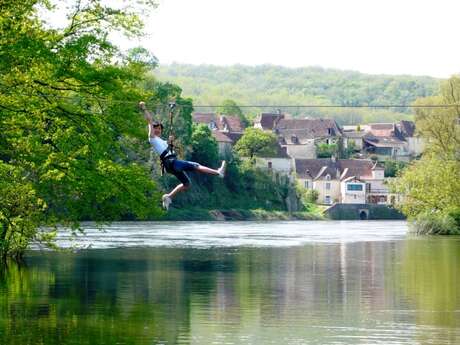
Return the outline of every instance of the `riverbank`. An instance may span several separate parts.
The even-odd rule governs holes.
[[[326,219],[322,214],[321,209],[316,209],[309,211],[293,212],[273,210],[255,209],[250,210],[244,209],[234,209],[222,210],[218,209],[212,210],[197,208],[185,208],[187,209],[172,208],[161,220],[174,221],[249,221],[272,220],[321,220]]]

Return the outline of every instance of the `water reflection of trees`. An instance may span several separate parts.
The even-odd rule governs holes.
[[[370,335],[385,335],[384,330],[398,327],[401,337],[415,336],[405,329],[410,322],[446,327],[458,327],[458,269],[453,263],[458,262],[460,252],[457,242],[446,242],[438,247],[418,242],[408,242],[405,248],[391,242],[375,242],[334,245],[315,245],[287,248],[194,249],[164,248],[151,249],[95,250],[75,254],[35,252],[27,255],[27,266],[11,265],[0,273],[0,344],[110,344],[209,343],[213,341],[254,342],[291,338],[316,341],[348,336],[351,344]],[[424,313],[419,310],[445,310],[449,313]],[[415,309],[417,315],[396,312]],[[420,333],[420,339],[430,336],[429,331]],[[447,335],[455,337],[455,332]]]
[[[404,296],[413,307],[417,324],[427,326],[436,326],[444,328],[443,339],[438,339],[439,343],[444,340],[448,344],[457,344],[460,340],[459,336],[460,320],[460,239],[447,237],[439,238],[423,237],[425,238],[414,238],[406,242],[401,268],[399,275]],[[432,343],[429,339],[421,336],[420,340],[422,344]]]

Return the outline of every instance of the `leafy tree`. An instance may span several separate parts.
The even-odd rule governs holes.
[[[429,142],[427,149],[432,151],[439,155],[445,156],[460,155],[460,105],[456,107],[434,108],[416,108],[416,113],[415,117],[417,130],[419,134]],[[442,84],[440,95],[418,99],[415,103],[415,105],[423,104],[443,106],[444,105],[460,104],[460,76],[454,76]]]
[[[207,125],[203,124],[193,124],[193,130],[191,140],[191,144],[192,148],[191,157],[192,160],[204,165],[211,166],[216,166],[218,159],[218,145],[216,141],[212,135],[211,131]]]
[[[234,100],[229,99],[225,99],[227,100],[224,100],[220,108],[219,109],[221,113],[229,115],[233,115],[241,117],[243,116],[243,113],[241,109]]]
[[[316,148],[317,148],[317,157],[320,158],[329,158],[333,156],[337,157],[338,153],[338,148],[337,144],[333,144],[319,143]]]
[[[399,207],[408,217],[416,217],[419,213],[426,212],[438,212],[451,209],[460,205],[460,167],[458,161],[454,160],[447,160],[435,155],[425,155],[418,161],[416,161],[404,169],[400,177],[393,182],[393,186],[397,192],[401,193],[404,197],[404,201]]]
[[[259,129],[253,128],[247,128],[241,138],[237,143],[234,148],[237,153],[241,156],[245,157],[249,157],[252,159],[257,156],[262,157],[267,157],[272,156],[276,154],[277,138],[273,133],[269,133]]]
[[[430,233],[445,233],[444,229],[436,232],[436,224],[439,229],[446,228],[446,224],[456,224],[457,229],[452,229],[451,233],[460,232],[460,225],[457,221],[460,210],[460,166],[459,162],[460,148],[460,112],[458,107],[447,107],[433,108],[419,108],[416,112],[416,121],[418,133],[425,139],[427,146],[424,154],[420,160],[413,163],[402,172],[399,178],[394,181],[392,185],[393,190],[404,195],[404,200],[398,207],[410,218],[415,220],[419,227],[423,227]],[[443,84],[440,95],[417,100],[416,104],[450,105],[459,103],[460,97],[460,77],[453,77]]]
[[[248,120],[241,109],[234,100],[229,99],[225,99],[227,100],[224,100],[220,108],[219,107],[219,112],[223,114],[237,116],[239,117],[243,125],[246,127],[250,124]]]
[[[384,171],[385,177],[396,177],[407,165],[407,163],[401,161],[387,160],[384,163]]]
[[[358,151],[356,147],[358,147],[357,146],[354,140],[350,140],[349,139],[348,144],[346,149],[343,149],[343,158],[345,158],[346,159],[351,157]]]
[[[160,215],[156,206],[159,196],[144,164],[126,161],[122,138],[143,138],[145,127],[135,105],[139,99],[154,95],[154,91],[145,92],[140,86],[141,80],[154,63],[141,49],[125,56],[108,38],[109,31],[115,30],[127,35],[135,36],[140,34],[143,26],[140,13],[155,5],[152,0],[138,1],[136,6],[116,7],[104,1],[74,2],[66,25],[60,29],[49,28],[37,17],[40,11],[53,9],[46,0],[5,1],[0,8],[0,155],[2,182],[1,186],[0,227],[2,231],[0,249],[3,255],[21,252],[30,240],[38,237],[36,230],[40,225],[69,224],[77,226],[80,219],[103,221],[131,217],[145,218]]]

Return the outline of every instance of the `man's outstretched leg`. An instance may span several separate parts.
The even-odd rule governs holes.
[[[162,200],[163,206],[166,210],[168,210],[173,198],[179,193],[188,190],[190,187],[190,181],[187,175],[183,172],[177,172],[174,174],[182,183],[178,185],[169,193],[162,196]],[[226,163],[227,162],[223,161],[220,167],[216,170],[205,166],[199,165],[195,166],[193,171],[199,172],[199,173],[211,175],[218,176],[222,178],[225,176],[225,171]]]
[[[222,161],[221,167],[216,170],[205,166],[200,165],[196,168],[196,172],[197,171],[204,174],[213,175],[217,175],[222,178],[224,177],[225,173],[226,161]]]

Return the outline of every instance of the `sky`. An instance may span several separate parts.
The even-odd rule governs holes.
[[[427,75],[444,78],[460,71],[460,41],[458,31],[460,0],[277,0],[160,0],[159,6],[149,17],[146,28],[148,35],[140,43],[154,53],[162,63],[177,62],[181,63],[226,65],[235,64],[257,65],[266,63],[291,67],[310,66],[353,70],[375,74],[400,74]]]
[[[146,21],[146,37],[140,40],[116,39],[123,48],[142,45],[151,51],[159,60],[160,64],[179,63],[227,65],[238,64],[250,65],[271,64],[292,67],[315,66],[358,71],[373,74],[400,74],[423,75],[445,78],[460,72],[460,44],[458,24],[460,17],[460,0],[159,0],[159,7],[150,13]]]

